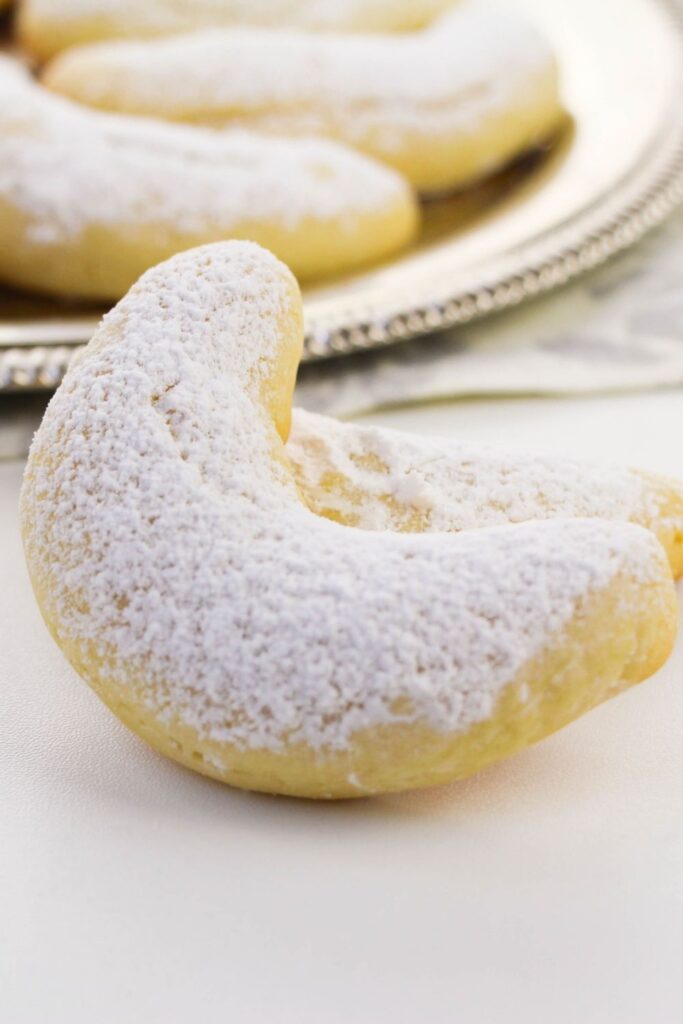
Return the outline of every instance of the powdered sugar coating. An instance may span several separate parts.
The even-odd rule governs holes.
[[[319,140],[279,140],[238,131],[220,134],[201,129],[94,112],[56,96],[37,85],[17,61],[0,57],[0,200],[20,209],[28,219],[27,231],[32,242],[50,244],[79,236],[91,226],[117,225],[154,230],[159,236],[184,234],[212,239],[229,236],[231,231],[246,224],[271,223],[291,231],[308,220],[319,222],[355,218],[405,200],[409,190],[399,176],[339,145]]]
[[[683,520],[670,523],[662,506],[663,496],[643,474],[627,469],[471,445],[448,438],[422,437],[382,428],[345,422],[295,409],[292,432],[287,449],[301,487],[314,509],[361,528],[376,530],[412,528],[417,518],[420,531],[464,531],[541,519],[593,517],[681,528]]]
[[[240,124],[272,131],[331,134],[359,146],[370,137],[388,153],[404,145],[407,131],[427,137],[477,132],[485,120],[554,85],[554,57],[546,41],[519,12],[478,0],[443,17],[424,32],[402,36],[315,36],[309,33],[282,29],[216,29],[147,42],[114,43],[70,52],[48,71],[48,81],[68,92],[74,80],[78,98],[93,105],[219,126]]]
[[[34,440],[22,496],[22,515],[28,561],[57,639],[98,655],[105,683],[169,721],[179,719],[203,737],[247,748],[277,749],[300,740],[317,749],[344,749],[358,730],[383,723],[422,721],[443,732],[457,733],[490,716],[501,693],[530,658],[560,641],[563,629],[584,601],[624,572],[645,582],[662,578],[662,551],[653,536],[636,526],[589,520],[537,523],[454,534],[410,534],[352,529],[317,516],[304,506],[263,398],[283,375],[283,323],[292,313],[293,281],[280,263],[253,244],[225,243],[185,253],[149,272],[104,321],[95,338],[69,371]]]
[[[131,36],[136,37],[187,31],[200,26],[212,27],[235,24],[290,25],[326,30],[334,29],[372,31],[413,29],[426,23],[452,4],[455,0],[257,0],[145,0],[144,4],[131,0],[22,0],[22,19],[31,38],[37,34],[42,43],[41,49],[51,50],[55,44],[49,45],[50,28],[56,35],[59,45],[69,44],[83,37]]]

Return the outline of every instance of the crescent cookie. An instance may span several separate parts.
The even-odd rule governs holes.
[[[277,27],[289,25],[318,30],[367,31],[403,31],[421,28],[457,0],[256,0],[145,0],[141,3],[130,0],[21,0],[19,26],[22,41],[32,53],[43,59],[69,46],[112,38],[145,38],[188,31],[201,27],[213,28],[241,24],[252,24]]]
[[[219,134],[205,129],[105,114],[83,108],[40,87],[17,61],[0,57],[0,281],[49,293],[118,300],[144,270],[179,251],[201,243],[229,238],[252,239],[269,246],[303,279],[341,272],[380,258],[410,242],[418,226],[417,204],[408,184],[395,173],[342,146],[323,140],[283,140],[240,131]]]
[[[404,36],[316,36],[304,32],[249,29],[215,30],[143,43],[132,42],[86,47],[65,53],[45,70],[45,85],[93,107],[220,127],[238,126],[290,136],[316,134],[343,141],[396,168],[424,193],[460,187],[497,169],[534,144],[550,139],[564,119],[555,57],[545,40],[519,13],[474,2],[446,16],[422,32]]]
[[[148,272],[110,314],[69,370],[34,439],[22,490],[21,511],[26,558],[38,602],[53,636],[73,665],[120,718],[161,752],[205,774],[240,787],[310,797],[344,797],[417,787],[465,776],[541,738],[656,670],[671,650],[678,618],[670,568],[656,536],[636,524],[592,519],[545,521],[443,532],[450,510],[442,507],[421,533],[353,527],[315,513],[310,489],[343,490],[343,480],[316,483],[301,464],[320,423],[309,419],[291,462],[287,449],[292,393],[302,346],[302,307],[295,281],[281,263],[255,245],[232,242],[189,251]],[[409,473],[391,484],[397,502],[410,505],[417,496]],[[378,445],[359,435],[349,447],[349,469]],[[681,492],[661,481],[654,489],[679,505]],[[350,482],[363,486],[370,463]],[[407,439],[407,459],[422,445]],[[553,489],[535,502],[553,504]],[[455,475],[467,472],[459,455]],[[323,423],[322,445],[331,437]]]

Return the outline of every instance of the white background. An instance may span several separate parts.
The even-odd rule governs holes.
[[[683,1006],[683,649],[656,678],[594,712],[554,738],[464,783],[419,794],[327,805],[243,794],[200,778],[154,754],[116,721],[64,662],[42,625],[26,580],[17,532],[16,503],[22,465],[0,463],[0,1018],[1,1024],[127,1024],[219,1020],[247,1024],[491,1024],[680,1024]],[[376,422],[541,450],[630,463],[683,476],[683,396],[674,392],[638,397],[462,403],[372,417]]]

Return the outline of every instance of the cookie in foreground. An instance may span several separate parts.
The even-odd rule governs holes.
[[[560,493],[543,495],[549,519],[448,531],[448,484],[432,488],[433,518],[422,520],[426,499],[386,446],[374,454],[389,466],[387,497],[416,513],[413,532],[367,521],[361,528],[324,514],[326,493],[362,506],[371,459],[348,458],[351,493],[342,479],[306,466],[314,422],[288,455],[292,393],[302,345],[302,303],[293,276],[274,257],[253,244],[223,243],[184,253],[149,271],[107,317],[87,348],[75,359],[33,442],[22,491],[21,516],[27,563],[41,611],[54,637],[75,668],[121,719],[160,751],[189,767],[238,787],[309,797],[346,797],[406,789],[464,777],[544,737],[607,698],[654,673],[672,650],[677,615],[670,565],[654,532],[636,524],[597,518],[567,519]],[[676,559],[683,522],[679,488],[656,480],[667,517],[677,516],[675,532],[664,532]],[[622,505],[623,515],[654,516],[656,501]],[[574,471],[572,494],[582,488]],[[462,507],[452,526],[463,526]],[[608,518],[618,506],[607,500]]]

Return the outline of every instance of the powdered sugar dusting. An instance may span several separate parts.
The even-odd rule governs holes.
[[[448,438],[424,438],[395,431],[339,421],[296,409],[288,451],[307,499],[314,509],[365,529],[402,529],[418,520],[421,531],[463,531],[540,519],[590,517],[654,524],[662,515],[658,494],[642,475],[631,470],[510,452],[458,442]]]
[[[306,221],[352,220],[359,215],[389,207],[409,194],[400,176],[339,145],[319,140],[279,140],[238,131],[219,134],[201,129],[94,112],[53,95],[36,84],[17,61],[0,57],[0,198],[21,210],[28,219],[28,232],[33,242],[49,244],[77,236],[93,225],[147,226],[163,237],[185,233],[210,238],[224,237],[240,226],[264,222],[291,230]]]
[[[554,58],[546,41],[518,12],[477,0],[447,15],[423,32],[402,36],[318,36],[294,30],[225,29],[170,37],[152,43],[123,43],[93,47],[67,54],[47,76],[68,92],[70,77],[75,74],[78,97],[96,105],[213,125],[240,124],[272,131],[330,133],[358,145],[371,137],[388,152],[404,145],[406,132],[435,137],[478,130],[483,120],[517,105],[554,81]]]
[[[186,31],[200,25],[212,27],[236,23],[274,25],[297,25],[314,29],[386,30],[412,29],[425,23],[452,4],[455,0],[257,0],[169,0],[145,0],[144,4],[131,0],[23,0],[24,15],[33,22],[57,25],[62,33],[71,29],[77,37],[82,24],[94,26],[98,34],[142,36]]]
[[[291,278],[275,258],[249,243],[223,243],[180,255],[148,273],[105,321],[56,394],[34,441],[21,500],[28,561],[58,636],[97,650],[108,681],[124,698],[142,701],[160,718],[179,718],[204,737],[257,749],[303,741],[318,749],[344,749],[358,730],[382,723],[418,721],[455,733],[490,715],[502,691],[529,659],[557,640],[582,601],[625,571],[643,580],[660,578],[662,555],[656,540],[640,527],[589,520],[536,523],[466,532],[414,534],[353,529],[314,515],[303,503],[262,398],[280,374],[280,324],[291,306]]]

